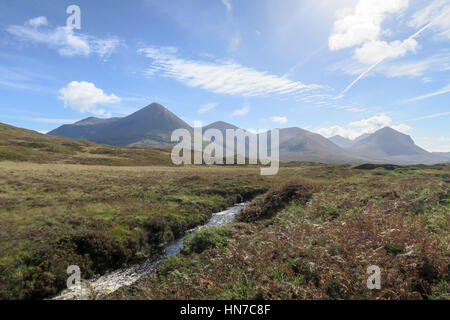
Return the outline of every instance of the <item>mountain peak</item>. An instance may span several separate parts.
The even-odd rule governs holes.
[[[384,133],[400,134],[404,134],[388,126],[385,127],[384,127],[375,132]]]
[[[167,108],[166,108],[162,105],[158,103],[154,102],[145,107],[140,110],[142,110],[146,109],[147,110],[153,110],[157,109],[162,110],[167,110]]]
[[[92,117],[88,117],[78,121],[75,123],[79,123],[88,121],[95,120],[99,119],[99,118],[91,116]]]
[[[205,131],[209,129],[217,129],[225,133],[225,130],[229,129],[233,129],[234,130],[239,129],[239,128],[229,123],[222,121],[217,121],[203,127],[204,132]]]
[[[354,141],[344,137],[340,135],[335,135],[335,136],[328,138],[328,139],[338,146],[342,148],[347,148],[351,146],[354,142]]]

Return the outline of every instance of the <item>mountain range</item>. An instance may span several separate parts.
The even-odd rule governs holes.
[[[87,118],[73,124],[63,125],[47,134],[62,136],[74,139],[84,139],[92,141],[96,143],[117,146],[140,146],[166,148],[174,144],[170,142],[171,134],[174,130],[181,128],[191,130],[193,130],[189,125],[160,104],[154,103],[126,117],[120,118],[101,119],[93,117]]]
[[[366,162],[401,164],[431,164],[449,162],[450,155],[443,153],[431,153],[417,146],[411,137],[388,127],[379,130],[372,134],[366,134],[354,140],[347,139],[340,136],[335,136],[328,139],[318,134],[296,127],[280,129],[280,161],[301,161],[331,163],[348,163],[352,164]],[[158,103],[153,103],[126,117],[120,118],[101,119],[93,117],[87,118],[72,124],[67,124],[47,133],[51,135],[56,135],[76,139],[86,139],[96,143],[117,146],[130,146],[168,148],[174,145],[170,140],[172,132],[177,129],[182,128],[192,132],[193,128],[166,108]],[[225,137],[226,129],[238,129],[238,127],[222,121],[218,121],[204,127],[204,132],[209,129],[218,129]],[[245,132],[250,136],[254,133]],[[223,147],[228,147],[225,142]]]

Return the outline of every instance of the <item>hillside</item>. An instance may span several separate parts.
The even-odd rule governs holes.
[[[450,158],[450,152],[433,152],[433,154],[441,157]]]
[[[369,159],[381,162],[396,164],[432,164],[448,162],[448,159],[430,153],[416,145],[410,136],[406,135],[388,127],[385,127],[372,134],[365,138],[354,143],[348,150],[349,151],[356,156],[365,157]]]
[[[171,165],[170,154],[170,150],[161,149],[116,147],[105,145],[101,145],[85,140],[78,140],[62,137],[43,134],[30,130],[19,128],[5,124],[0,123],[0,161],[23,161],[39,163],[65,163],[72,164],[105,165],[130,166],[143,165]]]
[[[167,109],[158,103],[153,103],[124,118],[99,119],[95,118],[88,118],[71,125],[64,125],[50,132],[49,135],[57,135],[69,137],[76,139],[87,139],[96,143],[105,144],[116,146],[133,146],[166,148],[172,146],[171,137],[171,133],[175,130],[181,128],[192,130],[190,126]]]
[[[347,148],[351,146],[354,142],[354,141],[343,137],[339,135],[335,135],[335,136],[328,138],[329,140],[338,146],[342,148]]]
[[[327,163],[357,163],[365,161],[363,156],[360,157],[351,155],[345,150],[341,148],[322,136],[299,128],[287,128],[285,129],[280,129],[280,158],[284,161],[307,161]]]

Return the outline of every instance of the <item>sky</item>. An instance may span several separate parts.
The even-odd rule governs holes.
[[[429,151],[450,152],[450,0],[209,0],[139,0],[129,1],[1,0],[0,5],[0,122],[43,132],[47,132],[61,125],[92,116],[103,118],[127,115],[153,102],[160,103],[190,124],[200,120],[205,125],[219,119],[252,131],[296,126],[329,137],[337,134],[352,139],[388,126],[412,136],[417,144]],[[79,20],[76,13],[70,5],[77,5],[80,11]]]

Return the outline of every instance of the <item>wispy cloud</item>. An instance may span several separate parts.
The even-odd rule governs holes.
[[[27,120],[43,123],[56,124],[71,124],[78,121],[79,120],[67,119],[48,118],[27,118]]]
[[[9,115],[3,115],[2,113],[1,117],[3,117],[18,120],[33,122],[51,124],[71,124],[76,122],[80,120],[72,119],[52,118],[32,117],[15,116]],[[31,112],[26,112],[29,113],[33,113]]]
[[[232,10],[231,0],[221,0],[221,1],[227,10],[229,12],[233,11]]]
[[[440,95],[445,94],[450,92],[450,85],[448,85],[443,88],[437,91],[432,92],[421,96],[416,97],[403,101],[403,103],[408,103],[412,102],[429,98]]]
[[[103,90],[96,87],[93,83],[82,81],[81,82],[73,81],[60,90],[60,99],[64,102],[65,106],[69,106],[73,109],[82,113],[89,112],[98,115],[110,115],[110,112],[98,107],[100,105],[106,105],[119,103],[122,100],[114,94],[106,95]]]
[[[113,37],[105,39],[101,39],[96,37],[79,33],[75,33],[72,29],[65,26],[59,26],[55,28],[48,27],[48,22],[46,17],[38,17],[29,20],[22,25],[11,25],[6,28],[8,32],[21,42],[28,44],[43,44],[48,46],[57,50],[60,55],[65,56],[87,56],[94,54],[106,59],[118,47],[123,43],[120,40]]]
[[[288,122],[288,121],[287,117],[283,116],[275,116],[271,118],[272,122],[280,124],[284,124]]]
[[[152,47],[150,48],[140,49],[139,52],[145,54],[148,58],[152,59],[152,65],[144,72],[149,76],[157,74],[161,76],[173,79],[191,87],[197,87],[217,93],[244,96],[264,96],[270,94],[288,95],[297,94],[321,88],[321,86],[316,84],[308,85],[299,82],[295,82],[288,79],[249,68],[232,61],[216,61],[212,62],[191,60],[178,57],[176,48],[168,47],[158,48]]]
[[[445,112],[441,113],[437,113],[420,117],[406,120],[407,121],[417,121],[429,119],[441,117],[450,115],[450,112]]]
[[[432,22],[431,28],[436,32],[437,32],[438,38],[450,38],[450,4],[448,0],[433,0],[425,7],[414,14],[410,26],[418,28]]]
[[[249,113],[250,109],[251,108],[247,105],[246,104],[243,108],[235,110],[232,114],[232,116],[243,116]]]
[[[12,67],[8,67],[0,66],[0,86],[18,89],[32,90],[43,91],[49,89],[42,85],[42,80],[47,78],[47,76],[29,71],[22,68]]]
[[[450,70],[450,50],[446,49],[439,51],[438,53],[428,57],[420,59],[409,59],[403,62],[394,61],[388,61],[374,70],[374,73],[382,74],[387,77],[423,77],[425,74],[433,72],[442,72]],[[341,62],[332,66],[331,70],[341,70],[350,75],[360,75],[367,67],[363,64],[349,59],[349,60]],[[428,78],[424,78],[424,82],[430,82]]]
[[[218,103],[210,103],[206,104],[200,107],[197,112],[199,113],[197,114],[203,114],[213,109],[218,106]]]

